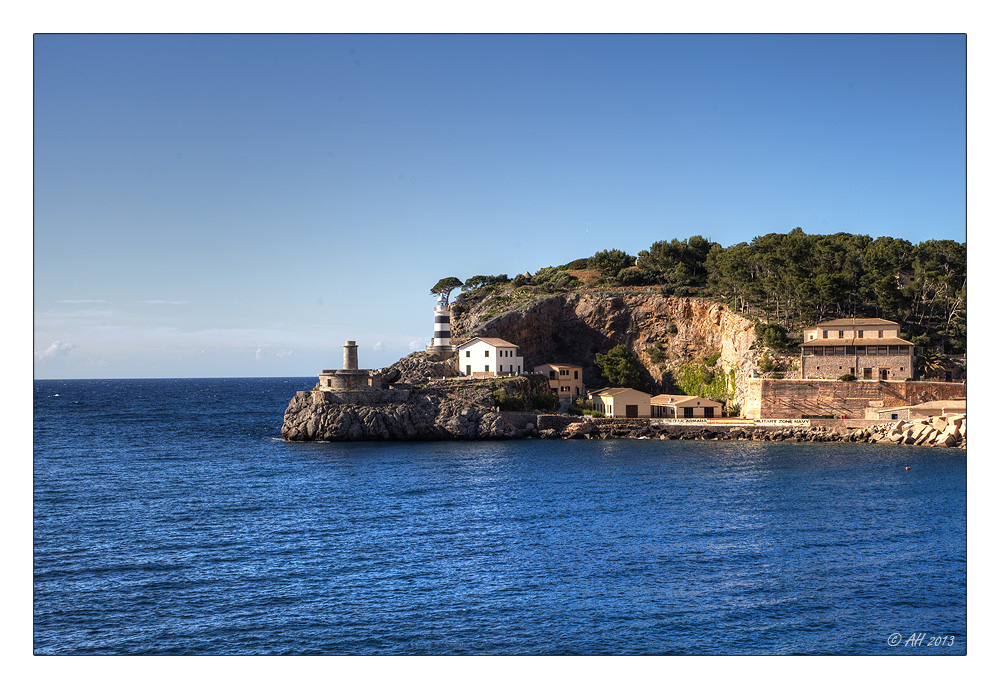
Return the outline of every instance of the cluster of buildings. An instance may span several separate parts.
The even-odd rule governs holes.
[[[899,323],[879,318],[852,318],[826,321],[804,331],[803,343],[800,347],[800,370],[802,379],[831,380],[911,381],[914,374],[914,345],[899,336]],[[565,405],[581,397],[590,398],[593,409],[609,417],[638,418],[710,419],[723,416],[723,404],[714,400],[693,396],[663,394],[655,396],[635,389],[615,387],[587,390],[583,382],[583,366],[565,363],[546,363],[533,367],[533,372],[546,376],[552,390]],[[456,353],[460,375],[475,378],[516,375],[526,371],[518,345],[499,338],[476,337],[454,348],[450,343],[449,308],[440,301],[435,311],[435,338],[429,351],[452,352]]]
[[[801,380],[907,381],[912,379],[914,368],[914,349],[912,343],[899,337],[899,324],[881,318],[829,320],[805,330],[800,357]],[[632,388],[608,387],[589,391],[583,383],[583,366],[566,363],[545,363],[533,367],[533,373],[545,375],[552,391],[566,407],[575,400],[585,398],[590,400],[595,411],[614,418],[691,419],[713,419],[723,416],[723,403],[701,397],[670,394],[653,395]],[[527,372],[518,345],[499,338],[475,337],[456,347],[451,344],[450,309],[447,300],[442,298],[435,308],[434,339],[426,350],[457,358],[459,376],[473,379],[515,375]],[[320,388],[331,392],[365,389],[375,384],[369,371],[358,369],[356,342],[348,340],[344,348],[344,368],[337,370],[324,370],[320,376]]]

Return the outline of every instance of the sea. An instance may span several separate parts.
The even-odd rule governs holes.
[[[642,440],[541,440],[421,442],[291,443],[279,438],[284,409],[295,392],[312,388],[313,378],[36,380],[34,388],[33,572],[33,646],[35,655],[434,655],[544,656],[559,655],[966,655],[966,454],[963,450],[866,444]]]

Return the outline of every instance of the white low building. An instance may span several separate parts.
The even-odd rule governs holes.
[[[477,377],[488,377],[521,374],[524,370],[523,358],[518,353],[518,346],[499,338],[483,338],[477,337],[457,347],[459,368],[462,375]]]

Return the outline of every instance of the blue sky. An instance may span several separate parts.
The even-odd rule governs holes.
[[[613,248],[635,253],[658,240],[703,235],[726,246],[799,226],[809,233],[847,232],[909,239],[966,239],[966,38],[962,35],[629,35],[605,36],[284,35],[38,35],[34,39],[34,372],[37,377],[309,376],[339,364],[344,339],[358,340],[361,367],[382,367],[429,342],[433,329],[431,286],[441,277],[533,271]]]

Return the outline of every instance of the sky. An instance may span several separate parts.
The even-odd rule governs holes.
[[[33,369],[35,378],[309,376],[340,365],[344,340],[357,340],[361,368],[381,368],[428,344],[433,334],[433,285],[441,278],[531,272],[614,248],[635,254],[657,241],[701,235],[726,246],[798,227],[811,234],[844,233],[966,241],[966,36],[962,34],[842,35],[364,35],[36,34],[33,38]]]

